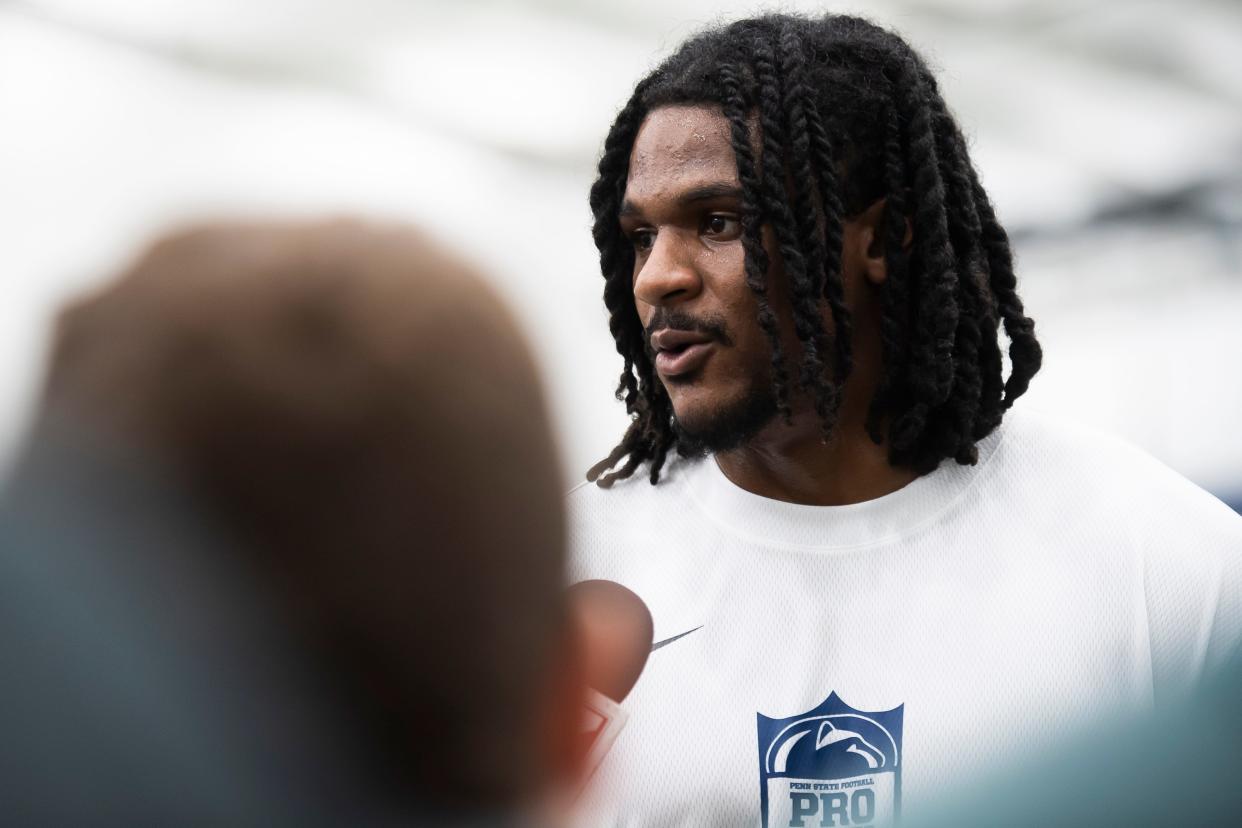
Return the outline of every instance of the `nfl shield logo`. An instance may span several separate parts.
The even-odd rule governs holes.
[[[899,812],[901,781],[901,738],[904,705],[885,712],[864,712],[846,705],[834,692],[822,703],[808,712],[778,720],[757,714],[763,825],[767,828],[805,828],[824,826],[880,826],[893,824]]]

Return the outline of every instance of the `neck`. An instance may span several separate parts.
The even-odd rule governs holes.
[[[828,506],[853,504],[877,498],[902,488],[918,476],[911,470],[889,465],[886,446],[874,443],[866,433],[863,419],[843,408],[841,418],[828,442],[821,439],[818,417],[807,411],[796,413],[792,425],[776,419],[744,446],[714,456],[726,478],[742,489],[764,497],[798,504]]]
[[[863,303],[866,295],[855,297],[854,370],[847,384],[831,439],[823,440],[821,422],[807,396],[798,394],[790,401],[794,412],[791,424],[777,417],[742,447],[716,454],[716,461],[727,478],[742,489],[767,498],[799,504],[827,506],[854,504],[878,498],[903,488],[919,475],[910,469],[894,467],[888,461],[888,445],[876,444],[866,432],[867,415],[882,374],[882,347],[879,337],[879,311],[876,305]]]

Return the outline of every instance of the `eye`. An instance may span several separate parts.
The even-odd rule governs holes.
[[[629,236],[631,242],[635,250],[639,252],[647,252],[653,247],[655,240],[655,231],[647,229],[633,231]]]
[[[735,215],[718,213],[709,215],[704,219],[702,233],[718,240],[726,241],[738,238],[741,231],[739,219]]]

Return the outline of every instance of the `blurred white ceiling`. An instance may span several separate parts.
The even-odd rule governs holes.
[[[7,9],[221,74],[339,89],[451,138],[550,165],[584,169],[593,161],[605,125],[638,76],[691,31],[711,21],[745,14],[755,3],[638,0],[623,4],[545,0],[443,3],[413,0],[183,0],[153,4],[144,0],[19,0]],[[1098,208],[1159,196],[1238,173],[1242,147],[1242,3],[1199,0],[1180,2],[1074,2],[1070,0],[882,0],[854,10],[897,28],[939,68],[948,99],[976,140],[975,153],[1010,224],[1020,230],[1079,222]],[[793,2],[780,7],[808,11],[824,10],[828,3]]]
[[[625,421],[610,392],[618,366],[604,322],[585,196],[596,154],[613,115],[639,77],[697,27],[752,12],[761,4],[696,0],[437,2],[418,0],[0,0],[0,227],[6,228],[0,273],[0,460],[14,441],[34,393],[51,312],[65,297],[98,278],[158,229],[204,214],[349,211],[409,218],[430,227],[485,265],[524,319],[541,356],[573,476],[609,447]],[[1242,384],[1230,380],[1242,359],[1242,233],[1242,3],[1205,0],[1081,2],[1074,0],[878,0],[864,4],[780,3],[781,9],[856,12],[897,29],[928,57],[970,138],[981,173],[1018,245],[1023,288],[1048,350],[1047,367],[1032,387],[1032,401],[1120,431],[1207,486],[1242,489],[1242,439],[1233,435],[1242,407]]]

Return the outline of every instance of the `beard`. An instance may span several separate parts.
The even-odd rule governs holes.
[[[727,452],[745,445],[778,416],[778,406],[775,392],[770,383],[758,383],[751,388],[745,396],[713,411],[707,416],[684,421],[674,413],[674,427],[677,437],[678,453],[686,457],[700,457],[710,453]]]
[[[777,416],[779,409],[774,386],[768,367],[769,355],[763,354],[753,369],[753,380],[745,395],[701,416],[686,420],[677,416],[674,408],[673,426],[677,439],[677,449],[680,456],[691,457],[732,450],[746,444]],[[720,314],[694,317],[686,313],[661,307],[647,324],[644,337],[648,356],[654,362],[655,354],[650,345],[649,332],[666,328],[703,332],[726,347],[734,345],[726,319]]]

